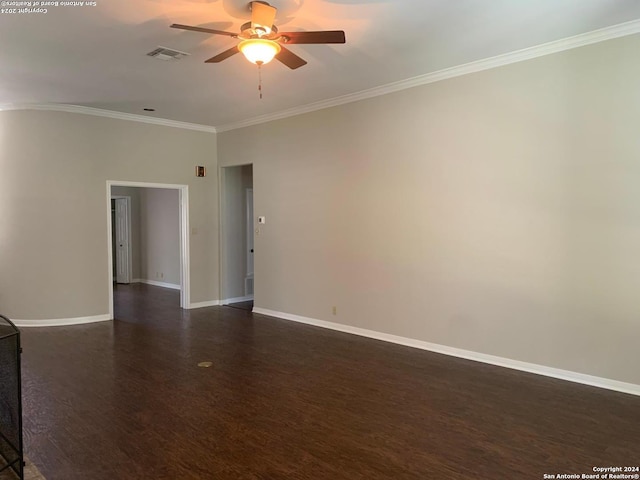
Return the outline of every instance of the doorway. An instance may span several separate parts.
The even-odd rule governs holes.
[[[253,165],[221,167],[221,222],[222,226],[221,247],[221,304],[251,311],[253,307],[255,286],[254,265],[254,236]]]
[[[108,218],[109,302],[110,315],[113,319],[114,285],[128,283],[143,283],[155,286],[180,290],[180,308],[189,308],[190,302],[189,287],[188,186],[182,185],[135,182],[107,181]]]

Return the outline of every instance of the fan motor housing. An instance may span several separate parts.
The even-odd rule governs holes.
[[[264,37],[268,39],[272,39],[278,31],[277,27],[274,25],[271,26],[271,31],[269,35],[265,35],[266,31],[259,27],[254,30],[251,22],[245,22],[240,28],[241,32],[239,36],[243,38],[249,38]]]

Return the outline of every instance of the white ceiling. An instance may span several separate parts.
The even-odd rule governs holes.
[[[238,54],[219,64],[203,64],[204,60],[234,45],[233,38],[169,29],[172,22],[237,32],[250,15],[246,0],[97,0],[97,7],[49,7],[46,14],[0,14],[0,104],[72,104],[213,126],[220,126],[356,92],[447,68],[603,28],[640,18],[640,0],[272,0],[278,11],[275,23],[281,31],[345,29],[346,45],[290,45],[290,49],[310,63],[294,71],[275,61],[262,68],[264,99],[257,98],[258,69]],[[191,53],[183,60],[165,62],[145,55],[159,45]],[[157,112],[146,114],[144,107],[155,108]]]

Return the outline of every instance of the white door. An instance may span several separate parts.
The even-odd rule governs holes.
[[[252,277],[254,272],[254,232],[253,209],[253,189],[246,189],[247,219],[247,268],[246,277]]]
[[[117,283],[130,283],[130,269],[129,264],[131,260],[129,254],[129,219],[128,198],[115,198],[115,222],[116,260],[116,279]]]

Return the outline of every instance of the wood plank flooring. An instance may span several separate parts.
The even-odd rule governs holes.
[[[46,480],[39,471],[37,467],[32,463],[28,457],[25,457],[24,476],[24,480]],[[0,472],[0,480],[19,480],[19,476],[12,470],[8,469]],[[0,458],[0,464],[2,463]]]
[[[636,465],[640,462],[640,398],[271,318],[232,308],[215,307],[186,311],[179,309],[178,292],[142,284],[116,287],[116,321],[90,325],[22,330],[24,411],[26,453],[48,480],[180,479],[299,480],[445,479],[450,480],[542,479],[544,473],[592,473],[592,467]],[[213,361],[211,368],[198,368],[201,361]]]

